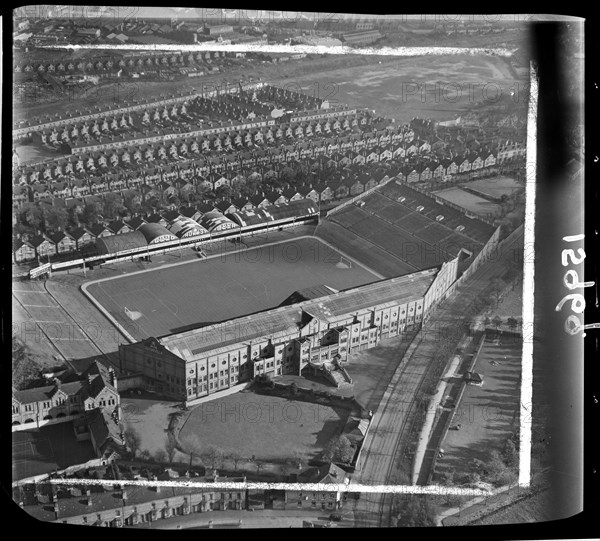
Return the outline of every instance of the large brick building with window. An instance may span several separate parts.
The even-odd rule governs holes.
[[[457,260],[453,259],[439,267],[376,282],[348,290],[332,293],[273,309],[211,325],[157,338],[151,337],[136,343],[119,346],[119,354],[122,374],[141,374],[152,383],[153,390],[184,400],[191,405],[211,395],[217,396],[230,389],[241,389],[257,375],[300,374],[306,366],[318,367],[346,359],[349,354],[376,346],[384,338],[396,336],[419,325],[457,277]]]

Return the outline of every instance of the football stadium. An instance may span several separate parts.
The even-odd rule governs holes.
[[[320,371],[330,379],[349,377],[339,365],[354,352],[374,347],[382,340],[417,328],[460,276],[473,270],[497,245],[500,229],[395,179],[391,179],[331,210],[317,225],[312,236],[299,236],[293,240],[246,248],[241,242],[239,251],[89,283],[82,289],[114,323],[132,330],[131,343],[118,347],[121,373],[141,377],[146,387],[184,401],[190,405],[244,388],[257,375],[301,374],[306,367]],[[257,218],[240,212],[226,217],[241,230]],[[210,230],[210,222],[200,225]]]

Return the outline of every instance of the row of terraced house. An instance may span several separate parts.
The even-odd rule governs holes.
[[[400,141],[404,134],[389,129],[346,136],[334,137],[242,150],[235,150],[230,143],[223,148],[220,143],[213,149],[209,139],[167,142],[126,147],[110,151],[74,155],[36,166],[21,166],[16,168],[13,174],[13,183],[23,185],[52,180],[67,176],[75,177],[98,176],[118,169],[124,172],[139,171],[143,165],[176,166],[178,172],[170,177],[204,176],[209,173],[233,172],[245,168],[309,159],[327,157],[333,166],[377,162],[389,160],[404,160],[409,162],[411,158],[430,161],[449,159],[454,162],[458,170],[469,170],[473,168],[471,164],[479,158],[487,166],[525,156],[524,144],[507,140],[469,152],[465,151],[462,156],[455,155],[446,142],[437,139],[433,144],[421,139]],[[216,135],[213,141],[221,141]],[[218,154],[222,150],[227,153]]]

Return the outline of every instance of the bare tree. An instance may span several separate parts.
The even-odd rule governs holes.
[[[224,455],[223,451],[219,447],[211,446],[202,454],[202,458],[212,470],[221,466],[223,461]]]
[[[134,429],[128,428],[125,432],[125,440],[126,446],[133,456],[136,457],[140,449],[141,442],[141,438],[139,434]]]
[[[243,459],[238,453],[234,452],[231,453],[227,455],[228,460],[229,459],[233,462],[235,471],[239,470],[238,469],[238,465]]]

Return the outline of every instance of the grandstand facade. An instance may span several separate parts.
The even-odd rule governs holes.
[[[200,328],[119,346],[120,369],[127,374],[143,374],[157,392],[173,395],[191,405],[212,395],[216,398],[225,391],[240,390],[257,375],[300,374],[306,366],[316,367],[346,359],[349,354],[378,345],[381,339],[399,335],[419,325],[456,279],[458,261],[454,259],[438,267],[365,285]]]

